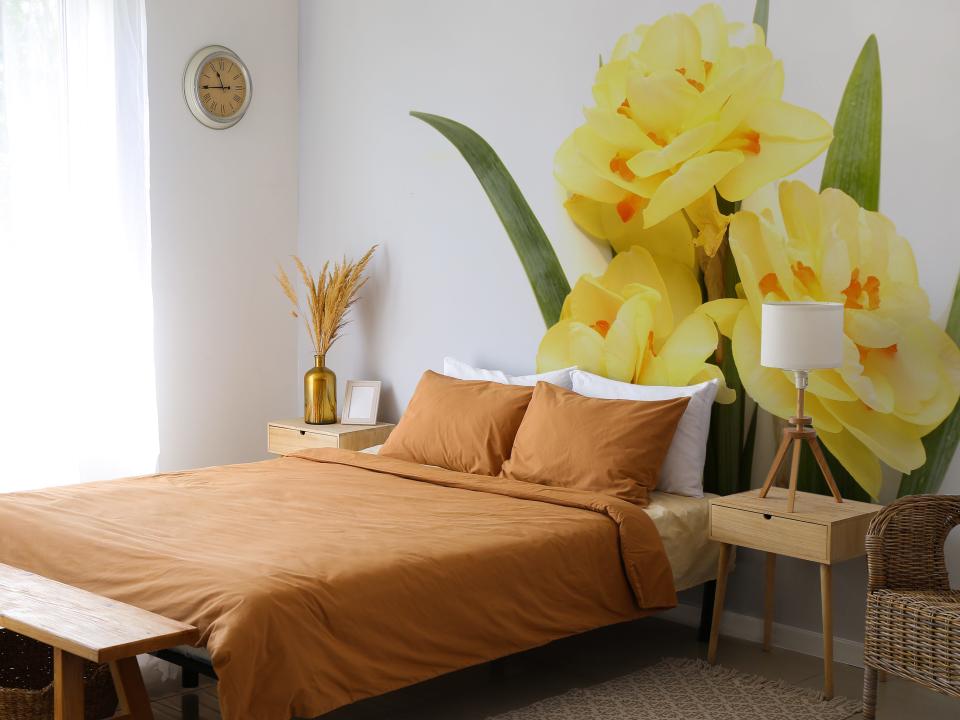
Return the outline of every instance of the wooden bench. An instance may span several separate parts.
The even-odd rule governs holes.
[[[195,627],[0,563],[0,626],[54,647],[54,716],[56,720],[84,720],[83,660],[109,664],[120,703],[120,709],[114,720],[152,720],[153,715],[136,656],[184,644],[195,644],[199,636]]]

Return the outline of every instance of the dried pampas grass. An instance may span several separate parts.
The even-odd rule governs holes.
[[[299,257],[293,256],[294,262],[307,289],[306,312],[302,310],[299,297],[293,284],[282,266],[278,265],[277,279],[284,293],[293,306],[292,317],[303,317],[311,340],[318,355],[326,355],[349,320],[347,316],[349,309],[358,299],[358,293],[367,281],[364,273],[377,247],[373,245],[357,262],[348,262],[346,258],[331,267],[328,260],[316,278]]]

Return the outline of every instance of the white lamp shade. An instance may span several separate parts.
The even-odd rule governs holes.
[[[765,367],[799,371],[840,367],[842,363],[843,351],[843,306],[839,303],[815,302],[785,302],[781,303],[764,303],[762,307],[761,330],[761,365]]]

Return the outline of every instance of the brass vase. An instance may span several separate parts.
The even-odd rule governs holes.
[[[337,422],[336,392],[336,377],[334,372],[325,366],[325,356],[318,353],[315,357],[315,367],[311,368],[304,376],[304,421],[309,424],[331,424]]]

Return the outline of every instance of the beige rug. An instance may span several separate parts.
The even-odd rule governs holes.
[[[602,684],[572,691],[496,717],[496,720],[844,720],[860,711],[860,703],[840,697],[827,701],[820,700],[819,691],[801,688],[719,666],[712,666],[699,659],[665,658],[655,665]]]

